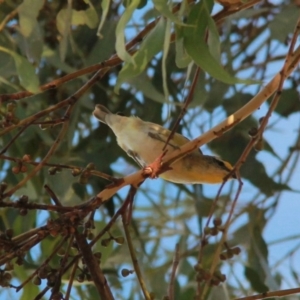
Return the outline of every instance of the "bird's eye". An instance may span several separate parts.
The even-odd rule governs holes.
[[[215,163],[221,167],[225,170],[230,171],[232,170],[232,166],[228,163],[223,161],[216,158],[214,158]]]
[[[214,160],[218,165],[222,167],[227,168],[224,162],[223,161],[216,158],[214,158]]]

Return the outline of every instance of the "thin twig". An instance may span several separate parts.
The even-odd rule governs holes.
[[[118,65],[123,62],[122,61],[118,56],[114,55],[111,58],[103,62],[87,67],[66,75],[58,79],[54,80],[49,83],[45,84],[41,86],[40,87],[41,92],[51,89],[53,89],[57,88],[61,85],[69,81],[77,78],[84,75],[95,72],[98,72],[103,69],[109,68],[109,69]],[[5,102],[14,100],[15,101],[34,95],[34,94],[28,91],[22,91],[17,93],[11,94],[1,94],[0,97],[0,104]],[[130,51],[131,55],[135,53],[135,51]]]
[[[66,291],[64,299],[67,300],[69,300],[73,283],[77,268],[79,260],[79,258],[77,258],[74,262],[70,276],[69,283],[68,281],[68,286]]]
[[[105,233],[107,233],[114,224],[119,216],[123,214],[126,210],[131,202],[131,197],[129,196],[130,190],[124,202],[114,215],[106,225],[93,239],[90,243],[89,245],[92,247]]]
[[[169,300],[173,300],[175,299],[174,295],[175,287],[175,279],[177,268],[179,264],[179,259],[180,255],[179,250],[179,245],[178,242],[175,246],[175,251],[172,265],[172,269],[170,278],[170,282],[169,286],[168,291]]]
[[[59,269],[58,274],[56,274],[55,284],[51,292],[51,296],[53,299],[58,292],[59,292],[61,284],[61,279],[64,273],[64,270],[68,259],[70,255],[70,250],[73,243],[74,237],[73,233],[72,235],[68,237],[69,241],[68,242],[67,248],[65,249],[65,253],[63,257],[60,261],[60,265]]]
[[[210,274],[213,274],[219,262],[219,257],[222,250],[223,245],[226,241],[227,237],[227,233],[229,228],[234,211],[236,205],[242,190],[242,184],[239,184],[239,186],[234,199],[232,203],[230,211],[226,221],[224,225],[224,231],[223,231],[221,239],[218,244],[215,250],[210,268]],[[205,282],[205,284],[204,288],[199,295],[201,300],[206,294],[209,288],[209,282]]]
[[[51,287],[46,286],[48,287],[46,287],[32,300],[41,300],[43,297],[47,292],[50,288]]]
[[[44,185],[44,188],[51,198],[57,207],[58,206],[62,206],[61,202],[60,201],[53,191],[48,185]]]
[[[30,121],[32,122],[29,122],[22,127],[18,132],[8,143],[0,152],[0,155],[4,154],[15,141],[30,125],[33,125],[31,124],[35,121]]]
[[[50,261],[60,248],[63,246],[67,239],[67,237],[64,237],[60,242],[55,248],[46,260],[30,275],[28,277],[22,284],[18,286],[16,290],[17,292],[23,288],[27,283],[33,279],[40,270],[42,268],[50,262]]]
[[[285,296],[292,295],[300,293],[300,288],[293,288],[295,289],[277,290],[279,291],[266,292],[259,294],[256,295],[239,298],[235,298],[235,300],[256,300],[269,298],[280,297],[280,298]]]
[[[85,169],[82,167],[72,165],[68,165],[51,163],[45,163],[44,166],[51,167],[56,167],[61,169],[78,170],[79,173],[83,171]],[[22,161],[22,159],[8,156],[0,154],[0,159],[16,162],[17,163],[22,162],[23,165],[32,165],[36,166],[39,165],[40,162],[30,161]],[[96,170],[89,170],[89,174],[95,176],[100,177],[112,182],[116,182],[119,180],[118,179],[114,177],[100,171]]]
[[[200,72],[200,68],[198,67],[197,66],[196,71],[193,80],[193,81],[189,90],[189,92],[184,102],[184,104],[176,121],[168,137],[162,150],[163,151],[164,151],[169,143],[169,142],[173,137],[176,132],[180,122],[185,114],[187,110],[187,108],[191,102],[192,101],[196,85]]]
[[[5,26],[9,21],[10,20],[16,16],[18,12],[18,7],[17,7],[4,17],[4,18],[0,24],[0,33],[4,28]]]
[[[140,269],[137,257],[136,258],[135,248],[132,242],[131,236],[129,230],[129,226],[128,219],[126,215],[126,211],[124,211],[122,215],[122,221],[125,234],[129,251],[133,265],[136,274],[141,288],[145,299],[147,300],[151,300],[151,296],[146,287],[146,285],[142,275],[141,269]],[[132,185],[128,194],[131,201],[132,201],[134,196],[136,192],[136,190]]]

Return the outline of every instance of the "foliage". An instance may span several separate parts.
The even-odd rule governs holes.
[[[294,1],[221,1],[203,0],[197,3],[190,0],[179,2],[131,0],[118,1],[100,0],[49,1],[35,0],[14,1],[4,0],[0,7],[0,110],[1,114],[0,229],[0,272],[1,296],[13,295],[14,299],[165,299],[248,299],[247,295],[261,293],[270,298],[300,291],[286,289],[298,286],[300,266],[288,262],[299,255],[299,234],[291,229],[282,230],[288,221],[293,222],[293,210],[289,209],[289,215],[282,216],[278,225],[272,222],[299,190],[299,125],[298,72],[299,50],[296,42],[299,32],[299,8]],[[219,191],[217,186],[187,186],[145,178],[134,163],[117,144],[111,129],[92,118],[92,111],[97,103],[107,106],[111,111],[137,115],[142,119],[173,128],[183,115],[177,131],[192,139],[208,131],[203,137],[192,142],[198,146],[210,141],[202,150],[206,153],[212,152],[235,165],[239,180],[227,182]],[[288,241],[291,249],[280,252],[276,258],[269,254],[279,247],[286,248]],[[282,233],[277,237],[267,232],[270,227]],[[168,153],[162,161],[168,165]],[[190,151],[188,144],[182,151]]]

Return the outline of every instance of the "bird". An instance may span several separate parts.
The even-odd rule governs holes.
[[[98,103],[93,112],[93,116],[103,123],[109,126],[116,136],[118,145],[131,157],[135,160],[140,167],[144,168],[155,161],[161,154],[167,140],[171,133],[171,131],[157,124],[144,121],[137,117],[133,116],[128,117],[121,115],[112,113],[108,108]],[[200,149],[196,149],[182,158],[174,162],[167,171],[160,174],[159,177],[174,183],[185,184],[213,184],[222,183],[227,176],[230,180],[237,176],[232,172],[233,168],[231,164],[214,156],[204,155]],[[177,149],[181,146],[189,142],[189,139],[176,132],[168,142],[166,149],[168,153]]]

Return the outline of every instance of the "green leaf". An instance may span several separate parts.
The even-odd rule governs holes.
[[[51,49],[47,47],[44,47],[42,57],[47,60],[47,64],[48,63],[54,67],[63,71],[67,73],[70,73],[75,71],[75,69],[71,67],[71,66],[64,62],[60,59],[58,51],[54,51]]]
[[[176,17],[172,12],[169,7],[168,2],[167,0],[153,0],[154,7],[165,17],[172,21],[176,24],[177,24],[184,26],[188,26],[185,24]]]
[[[260,276],[259,275],[255,270],[251,268],[246,266],[244,272],[244,273],[246,277],[249,281],[251,285],[251,286],[256,292],[261,293],[266,292],[270,289],[264,284],[264,282],[260,280]]]
[[[228,287],[225,283],[224,285],[220,285],[213,288],[210,293],[209,296],[208,298],[207,296],[207,300],[213,300],[220,299],[225,300],[229,300],[232,298],[228,295],[230,294],[228,288]]]
[[[250,205],[248,208],[249,224],[249,228],[250,232],[249,233],[251,237],[251,243],[250,241],[251,246],[249,251],[249,255],[248,259],[252,267],[257,266],[256,270],[262,267],[262,260],[267,261],[268,259],[268,247],[263,237],[263,230],[266,224],[265,211],[254,206]],[[261,269],[260,275],[263,277],[263,269]]]
[[[17,37],[16,40],[17,41],[19,46],[23,51],[26,55],[29,61],[34,62],[38,65],[40,62],[41,57],[43,50],[43,46],[44,38],[41,30],[40,29],[38,22],[36,25],[37,25],[32,31],[30,35],[26,37],[20,33]]]
[[[117,54],[123,61],[128,62],[132,61],[131,56],[130,56],[125,48],[125,37],[124,30],[132,15],[134,11],[138,6],[140,1],[138,0],[132,0],[128,6],[126,8],[123,14],[120,19],[116,28],[116,50]]]
[[[90,28],[95,28],[97,25],[98,21],[98,17],[96,12],[94,8],[92,7],[91,7],[86,10],[81,10],[79,11],[72,9],[72,22],[71,20],[72,25],[78,26],[79,25],[86,25]]]
[[[218,154],[224,159],[232,163],[237,161],[247,145],[249,141],[248,130],[258,125],[258,121],[251,117],[249,117],[242,122],[234,127],[231,131],[226,133],[210,143],[209,146],[212,150]],[[264,164],[256,159],[257,151],[252,150],[246,160],[241,169],[241,176],[247,179],[267,196],[272,196],[275,192],[285,190],[290,190],[289,186],[276,181],[267,174]],[[252,97],[250,94],[237,93],[230,98],[223,101],[223,106],[227,114],[230,115],[231,113],[247,103]],[[277,157],[278,157],[266,141],[266,148],[265,150]],[[235,143],[238,139],[239,143]]]
[[[203,196],[198,199],[197,200],[195,203],[198,215],[198,216],[202,217],[206,217],[210,214],[212,206],[214,205],[214,201],[211,199],[207,198]]]
[[[98,251],[100,251],[102,253],[101,260],[101,264],[104,265],[105,265],[106,260],[110,257],[113,251],[114,243],[114,241],[110,241],[105,247],[101,245],[101,244],[100,240],[95,246],[95,250]],[[103,221],[97,221],[93,224],[95,224],[95,232],[99,232],[105,227],[106,223]],[[102,238],[101,240],[103,239],[107,239],[111,236],[107,233],[105,233]]]
[[[257,152],[254,150],[252,150],[246,160],[241,169],[241,176],[247,179],[263,193],[268,196],[272,196],[275,192],[286,190],[292,190],[288,185],[277,182],[272,178],[268,176],[264,164],[257,160],[256,157]],[[246,130],[244,130],[242,126],[244,123],[237,125],[234,129],[215,140],[210,143],[209,146],[212,150],[220,155],[223,159],[233,163],[238,160],[241,154],[247,145],[249,140],[249,137]],[[239,143],[235,143],[238,139]]]
[[[21,32],[25,37],[31,36],[30,35],[34,29],[38,27],[38,25],[37,20],[36,20],[40,10],[43,6],[44,4],[44,0],[24,0],[22,4],[18,7],[19,20]]]
[[[185,68],[189,65],[192,60],[190,56],[186,53],[183,43],[183,38],[179,38],[181,39],[176,39],[175,44],[176,50],[176,54],[175,61],[178,68]]]
[[[293,88],[285,90],[281,93],[280,99],[276,108],[275,107],[275,111],[279,114],[284,117],[287,117],[293,113],[300,111],[300,104],[298,90],[297,92],[296,88]]]
[[[156,88],[151,82],[147,74],[143,73],[138,76],[134,78],[128,79],[127,82],[132,86],[136,88],[143,93],[143,95],[154,101],[161,103],[166,103],[166,100],[163,94],[156,89]]]
[[[59,48],[60,56],[62,61],[64,60],[67,52],[69,38],[71,25],[77,26],[82,25],[86,25],[90,28],[96,28],[98,21],[98,16],[96,11],[90,1],[84,1],[89,4],[89,8],[85,10],[79,10],[72,9],[71,5],[69,5],[65,8],[61,9],[57,15],[56,20],[57,29],[60,33],[62,37]]]
[[[31,295],[37,295],[39,292],[39,288],[35,285],[30,282],[29,284],[23,285],[25,286],[21,289],[20,293],[22,294],[18,295],[17,299],[24,300],[29,299],[33,296]],[[16,264],[15,263],[14,269],[14,273],[18,280],[23,281],[25,281],[28,277],[28,271],[23,267],[25,266],[19,266]]]
[[[209,50],[212,56],[216,61],[220,62],[221,57],[221,50],[220,39],[217,26],[212,18],[208,18],[208,33],[209,31],[207,43],[208,43]]]
[[[89,4],[89,8],[85,10],[84,9],[85,14],[85,18],[86,24],[90,29],[96,28],[99,21],[98,15],[96,10],[92,4],[93,3],[89,0],[85,0],[85,2]]]
[[[251,266],[251,270],[247,270],[246,276],[248,275],[253,288],[259,292],[264,292],[267,285],[270,289],[275,290],[280,289],[280,287],[274,279],[272,270],[268,262],[268,245],[264,239],[263,235],[263,231],[266,225],[267,221],[265,217],[265,209],[260,209],[255,206],[250,204],[247,209],[248,211],[249,220],[248,227],[250,239],[250,246],[247,247],[248,251],[248,265]]]
[[[57,15],[56,20],[56,26],[62,37],[60,41],[59,48],[60,57],[63,62],[64,60],[67,52],[68,44],[68,39],[70,32],[70,27],[72,19],[72,9],[70,5],[68,5],[66,9],[61,9]]]
[[[97,34],[100,38],[104,38],[103,37],[101,33],[101,30],[104,24],[104,23],[106,20],[107,15],[109,10],[110,4],[110,0],[102,0],[101,6],[102,12],[101,20],[97,30]]]
[[[285,44],[286,38],[289,36],[287,35],[293,32],[298,19],[300,10],[294,5],[290,5],[288,6],[284,6],[283,8],[274,18],[269,24],[268,28],[270,29],[271,33],[271,37],[272,39],[276,39]]]
[[[206,29],[210,26],[212,29],[211,22],[214,22],[211,17],[210,14],[213,2],[209,0],[210,1],[202,1],[194,6],[191,10],[187,20],[187,24],[193,27],[187,27],[183,29],[184,39],[184,45],[187,52],[195,62],[199,66],[213,77],[228,84],[243,83],[254,83],[253,81],[247,80],[243,80],[236,78],[223,69],[222,65],[217,61],[210,51],[208,46],[205,40],[206,33]],[[213,45],[216,45],[215,36],[213,40]]]
[[[56,196],[60,199],[62,199],[62,203],[65,205],[75,205],[79,203],[81,203],[81,199],[75,194],[72,185],[78,181],[78,178],[74,177],[71,173],[72,172],[64,170],[59,173],[57,173],[54,175],[49,175],[48,171],[49,170],[45,169],[45,184],[49,185],[51,187],[55,187],[55,192]]]
[[[212,112],[224,101],[224,96],[227,92],[230,86],[226,84],[223,82],[216,80],[213,78],[209,78],[211,89],[205,102],[203,106],[207,111],[211,113]]]
[[[35,68],[28,62],[28,60],[16,53],[12,51],[0,46],[0,50],[9,54],[13,57],[15,64],[20,83],[25,89],[33,93],[37,93],[40,91],[39,88],[39,81],[37,76],[35,72]]]
[[[132,57],[132,61],[125,63],[121,71],[120,72],[114,90],[117,94],[120,87],[120,85],[128,79],[132,78],[140,74],[146,67],[148,63],[162,48],[164,40],[165,29],[166,23],[162,17],[153,30],[150,32],[142,43],[140,48]]]

